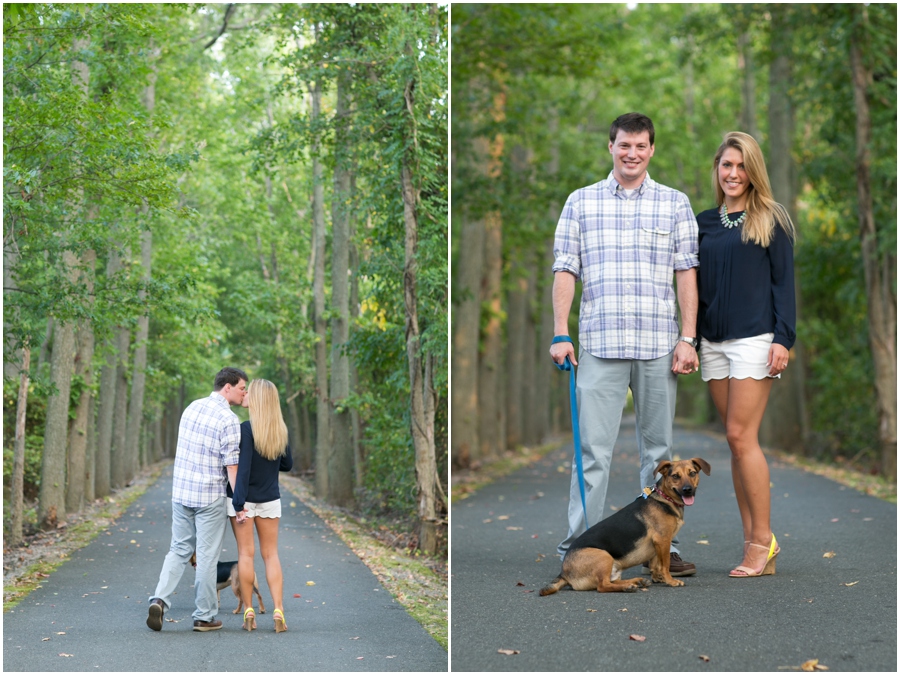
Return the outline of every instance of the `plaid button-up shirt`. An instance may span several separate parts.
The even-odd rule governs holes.
[[[227,474],[224,466],[239,464],[240,425],[238,417],[231,410],[229,403],[221,394],[213,392],[209,397],[192,402],[185,410],[180,421],[174,470],[172,500],[187,507],[198,508],[207,506],[217,499],[226,495]]]
[[[555,238],[553,272],[568,271],[583,281],[579,321],[579,343],[586,351],[599,358],[648,360],[664,356],[673,350],[679,335],[673,279],[674,271],[698,266],[698,226],[686,194],[654,182],[648,174],[629,199],[611,172],[606,179],[570,194],[559,220]]]

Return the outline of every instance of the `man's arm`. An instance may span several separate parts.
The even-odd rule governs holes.
[[[238,464],[226,465],[227,477],[233,493],[235,492],[236,479],[238,468]],[[236,513],[236,519],[238,523],[243,523],[246,518],[246,509]]]
[[[681,320],[682,336],[698,338],[696,327],[698,304],[697,269],[696,267],[683,270],[675,270],[678,301]],[[696,350],[687,343],[679,339],[673,355],[672,371],[677,374],[688,374],[696,371],[700,365]]]
[[[568,335],[568,320],[575,292],[576,277],[572,273],[565,271],[559,271],[555,273],[552,294],[554,321],[554,336]],[[551,357],[555,363],[562,365],[567,355],[573,365],[577,366],[573,344],[566,342],[561,342],[551,345],[550,350]]]

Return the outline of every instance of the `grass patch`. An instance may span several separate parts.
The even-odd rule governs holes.
[[[436,564],[440,568],[441,562],[403,552],[388,546],[371,534],[372,524],[364,519],[329,505],[315,498],[307,484],[298,478],[282,475],[279,481],[329,526],[375,575],[381,583],[406,610],[444,649],[448,649],[448,593],[447,576],[431,566]]]

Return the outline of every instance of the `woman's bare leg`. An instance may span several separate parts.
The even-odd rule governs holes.
[[[235,523],[236,518],[232,517],[233,526],[238,547],[238,569],[241,592],[241,597],[245,610],[252,606],[252,598],[253,580],[255,575],[254,568],[255,544],[253,530],[253,522],[257,518],[248,518],[242,523]]]
[[[257,517],[256,524],[262,557],[265,564],[267,581],[275,609],[283,610],[283,581],[282,570],[278,553],[278,540],[279,518],[267,518]]]

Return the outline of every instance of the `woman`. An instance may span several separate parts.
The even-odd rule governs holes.
[[[744,549],[742,562],[728,576],[740,578],[775,574],[775,559],[780,550],[770,525],[769,469],[757,437],[772,385],[788,365],[789,351],[795,340],[795,306],[792,249],[794,226],[784,207],[774,201],[762,152],[753,137],[739,132],[728,133],[716,154],[712,173],[718,208],[699,213],[699,320],[701,373],[724,425],[732,457],[732,476],[743,527]]]
[[[286,426],[282,416],[277,388],[268,380],[258,379],[253,381],[243,404],[249,411],[250,420],[241,424],[240,454],[234,492],[231,502],[227,505],[238,547],[238,568],[242,600],[245,607],[243,629],[250,631],[256,629],[255,613],[252,607],[252,591],[254,575],[254,546],[253,523],[255,522],[268,585],[273,599],[275,632],[283,632],[287,629],[283,608],[283,578],[278,552],[278,531],[281,508],[278,473],[292,469],[292,459]]]

